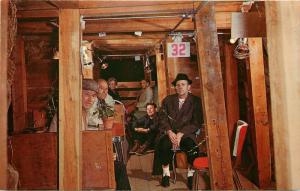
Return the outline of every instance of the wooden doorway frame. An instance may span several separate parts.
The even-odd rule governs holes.
[[[8,97],[7,80],[7,75],[8,57],[7,53],[8,39],[8,1],[6,0],[1,0],[0,3],[0,24],[1,28],[0,35],[0,48],[1,46],[0,55],[1,62],[0,71],[0,98],[1,96],[0,103],[1,107],[0,108],[0,154],[0,167],[1,165],[0,172],[0,189],[6,190],[7,188],[7,176],[8,178],[7,169],[7,116],[8,108],[7,104],[8,100],[7,95]]]

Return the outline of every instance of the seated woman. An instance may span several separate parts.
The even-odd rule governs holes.
[[[143,155],[149,148],[153,143],[158,133],[158,117],[156,111],[156,104],[152,103],[147,103],[146,108],[147,114],[141,118],[137,120],[132,123],[131,131],[132,137],[134,141],[134,144],[130,151],[131,154]]]

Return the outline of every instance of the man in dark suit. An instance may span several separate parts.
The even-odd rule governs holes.
[[[187,152],[196,147],[196,132],[201,126],[203,122],[203,118],[202,107],[200,98],[189,93],[190,91],[192,81],[188,77],[186,74],[180,73],[176,77],[176,79],[171,83],[174,85],[176,90],[176,94],[170,95],[165,98],[162,102],[161,113],[159,123],[160,131],[164,133],[159,142],[158,153],[160,157],[163,170],[163,175],[161,183],[162,186],[167,187],[169,186],[169,178],[170,176],[169,165],[172,159],[173,152],[172,149],[177,149],[179,148],[187,154],[188,162],[191,166],[194,159],[198,156],[198,152]],[[188,173],[188,186],[191,190],[192,182],[193,170],[189,168]]]

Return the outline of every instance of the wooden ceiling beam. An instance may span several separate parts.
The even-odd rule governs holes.
[[[188,3],[167,4],[152,5],[142,6],[132,6],[112,7],[108,7],[89,9],[80,9],[80,11],[81,15],[86,16],[114,16],[131,15],[135,15],[139,14],[139,15],[143,14],[144,15],[156,13],[184,13],[189,12],[193,9],[193,4],[194,3],[190,2]],[[194,8],[196,8],[199,3],[195,3]]]
[[[151,32],[159,31],[164,32],[172,30],[180,20],[182,18],[154,18],[152,19],[138,19],[116,20],[103,20],[86,22],[86,28],[84,32],[85,33],[110,32],[132,32],[136,31]],[[216,23],[218,29],[231,29],[231,12],[220,12],[216,14]],[[183,21],[177,29],[179,31],[183,31],[194,30],[194,24],[191,18]]]
[[[84,32],[86,33],[103,32],[128,32],[141,31],[145,32],[160,31],[170,31],[180,20],[180,18],[167,18],[161,19],[155,18],[153,19],[139,19],[117,20],[104,20],[89,22],[86,23],[86,28]],[[193,19],[185,19],[178,28],[178,30],[193,30],[194,26],[192,20]]]
[[[120,39],[108,40],[104,40],[98,39],[100,40],[94,40],[94,44],[105,45],[113,45],[111,46],[118,45],[128,45],[132,46],[145,45],[143,46],[151,45],[155,44],[159,42],[159,40],[155,39]]]
[[[85,34],[83,37],[83,40],[89,40],[87,41],[96,40],[106,40],[123,39],[132,39],[136,40],[147,39],[160,39],[164,38],[166,34],[165,32],[161,33],[162,32],[155,33],[151,32],[153,33],[142,33],[142,36],[137,36],[132,33],[133,34],[110,34],[110,33],[103,37],[99,37],[98,33],[89,34]]]
[[[128,2],[124,5],[111,4],[110,6],[104,6],[97,8],[91,8],[96,6],[91,5],[84,7],[81,6],[81,10],[80,11],[81,15],[86,16],[113,16],[128,15],[145,14],[149,14],[158,12],[165,13],[183,13],[190,12],[198,7],[201,2],[195,2],[195,3],[191,2],[174,2],[176,3],[169,2],[144,2],[143,6],[140,1],[140,3],[136,3],[128,4]],[[217,2],[215,10],[217,12],[240,12],[240,7],[242,3],[240,0],[236,2]],[[118,3],[124,4],[123,2]],[[147,5],[144,3],[149,3]],[[79,2],[82,3],[84,2]]]
[[[56,9],[48,9],[46,10],[31,10],[17,11],[17,17],[18,19],[25,18],[58,18],[58,10]]]
[[[119,51],[128,50],[132,51],[139,50],[147,50],[152,48],[156,46],[155,45],[151,46],[129,46],[131,45],[125,46],[126,45],[120,46],[116,46],[104,45],[106,46],[101,46],[95,47],[99,50],[108,51],[112,52],[110,51]]]
[[[66,1],[58,0],[50,0],[46,1],[49,2],[47,3],[57,8],[64,9],[77,9],[81,8],[79,6],[79,0]]]
[[[17,8],[18,12],[26,10],[34,10],[38,11],[42,10],[57,9],[54,6],[48,3],[44,0],[25,0],[16,1]]]
[[[140,31],[147,32],[167,32],[173,29],[180,20],[180,18],[155,18],[151,19],[138,19],[116,20],[110,20],[88,21],[86,23],[86,28],[83,33],[94,33],[105,32],[109,33],[128,32]],[[46,33],[51,33],[54,27],[45,22],[18,22],[18,32],[21,34]],[[231,29],[231,12],[220,12],[216,14],[216,23],[218,29]],[[192,19],[185,19],[177,29],[179,31],[194,31],[194,24]]]
[[[137,54],[144,54],[148,51],[144,49],[143,49],[127,50],[129,49],[125,50],[121,50],[123,51],[117,50],[101,50],[97,49],[97,51],[101,52],[101,54],[106,55],[122,55]],[[112,59],[114,57],[108,57],[110,58],[106,58],[108,59]]]
[[[37,34],[46,33],[52,33],[53,29],[53,27],[51,25],[46,22],[19,22],[18,25],[18,34],[30,34],[39,33]]]
[[[30,1],[30,3],[22,2],[21,0],[18,4],[17,18],[33,18],[54,17],[58,17],[58,9],[55,7],[64,8],[80,8],[80,12],[82,15],[91,17],[96,16],[111,16],[134,15],[147,15],[157,13],[171,13],[176,14],[182,13],[191,12],[191,10],[196,9],[200,2],[195,3],[182,1],[170,2],[154,2],[156,1],[148,2],[136,2],[138,1],[130,2],[122,2],[82,1],[77,1],[73,2],[69,1],[55,1],[51,0],[50,4],[45,1]],[[216,2],[215,12],[240,12],[241,0],[236,2]]]
[[[177,4],[192,4],[192,2],[182,1],[125,1],[127,2],[121,1],[81,1],[79,4],[81,9],[101,8],[116,8],[137,7],[162,6],[166,5],[169,6],[173,6]]]

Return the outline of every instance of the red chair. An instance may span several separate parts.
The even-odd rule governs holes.
[[[234,143],[233,152],[232,156],[233,156],[234,163],[234,167],[235,167],[240,163],[241,159],[241,154],[245,139],[248,126],[249,125],[245,122],[241,120],[240,119],[237,123],[237,125]],[[208,157],[199,157],[195,159],[193,163],[193,168],[196,170],[194,174],[193,189],[194,190],[198,190],[198,180],[200,172],[207,172],[208,170],[209,164]]]

